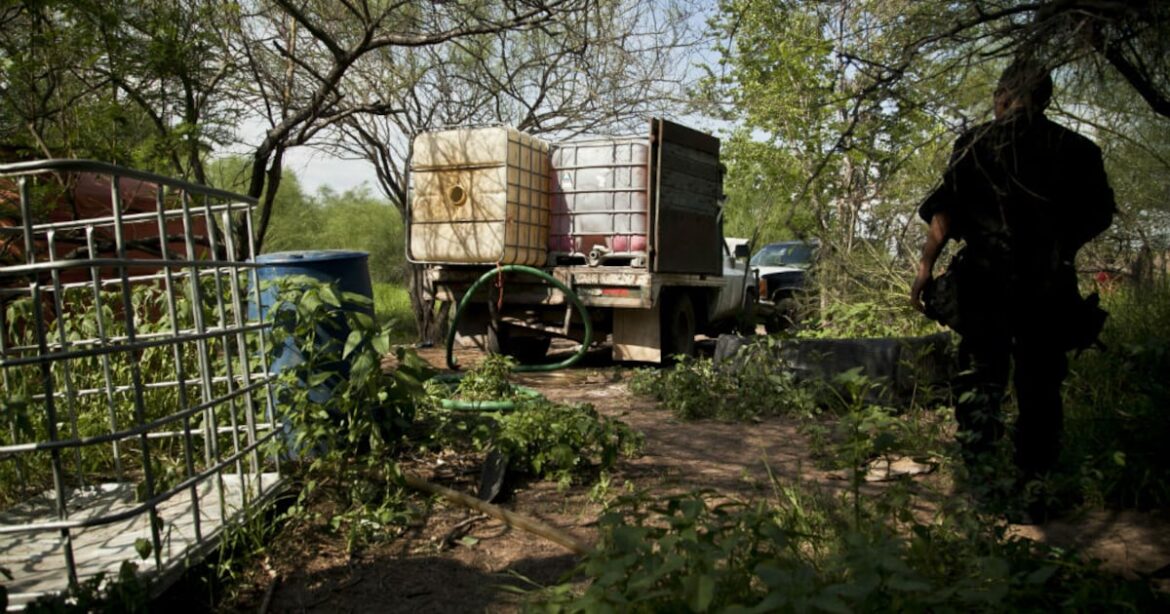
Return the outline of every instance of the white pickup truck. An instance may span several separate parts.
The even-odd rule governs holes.
[[[588,309],[596,341],[610,334],[615,361],[660,362],[675,354],[692,354],[696,334],[714,335],[739,328],[752,329],[759,280],[749,267],[747,240],[723,238],[721,221],[722,179],[718,138],[654,118],[648,136],[598,139],[543,145],[520,133],[488,136],[507,140],[494,157],[514,158],[498,174],[502,200],[492,205],[492,180],[476,174],[499,170],[471,152],[485,134],[456,131],[419,135],[412,161],[413,197],[408,212],[408,258],[426,265],[426,290],[434,300],[456,304],[476,279],[506,260],[490,261],[496,252],[532,259],[534,240],[525,238],[531,225],[543,262],[517,262],[542,268],[574,291]],[[547,351],[552,337],[580,339],[584,326],[562,292],[529,276],[501,273],[500,280],[478,296],[459,322],[460,337],[494,352],[512,354],[523,362],[536,362]],[[463,258],[465,253],[486,251],[489,257]],[[547,211],[539,200],[547,194]],[[509,244],[508,232],[519,238]]]

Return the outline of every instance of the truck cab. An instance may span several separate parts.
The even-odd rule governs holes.
[[[798,294],[805,289],[819,250],[820,244],[816,241],[791,240],[766,244],[751,257],[750,265],[758,278],[758,295],[762,303],[765,325],[769,333],[779,332],[793,325],[798,319]]]

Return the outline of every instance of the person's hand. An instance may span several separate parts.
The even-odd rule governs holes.
[[[925,312],[925,306],[923,302],[923,294],[926,287],[932,278],[932,273],[929,267],[923,265],[919,267],[918,273],[911,287],[910,298],[911,305],[919,312]]]

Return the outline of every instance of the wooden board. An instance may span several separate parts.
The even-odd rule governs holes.
[[[722,275],[722,245],[720,219],[722,188],[722,171],[719,160],[719,140],[709,135],[663,120],[651,121],[654,163],[652,170],[653,197],[653,221],[652,264],[654,272],[717,275]]]
[[[660,309],[657,305],[650,309],[613,309],[613,360],[620,361],[660,363],[662,359],[661,342]]]

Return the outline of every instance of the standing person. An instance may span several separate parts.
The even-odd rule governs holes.
[[[1044,114],[1052,95],[1052,80],[1046,68],[1026,59],[1014,61],[1003,73],[994,95],[994,119],[959,136],[941,186],[920,206],[919,216],[930,225],[910,299],[915,307],[962,335],[959,348],[962,372],[955,384],[958,435],[967,467],[977,474],[985,455],[1005,433],[1000,407],[1012,366],[1018,413],[1013,436],[1020,486],[1052,470],[1060,454],[1063,423],[1061,385],[1067,373],[1067,351],[1092,344],[1104,321],[1104,312],[1096,307],[1096,296],[1083,300],[1078,291],[1074,260],[1078,249],[1109,226],[1115,207],[1099,148],[1088,139],[1047,119]],[[946,273],[935,281],[932,270],[945,243],[952,239],[966,242]]]

